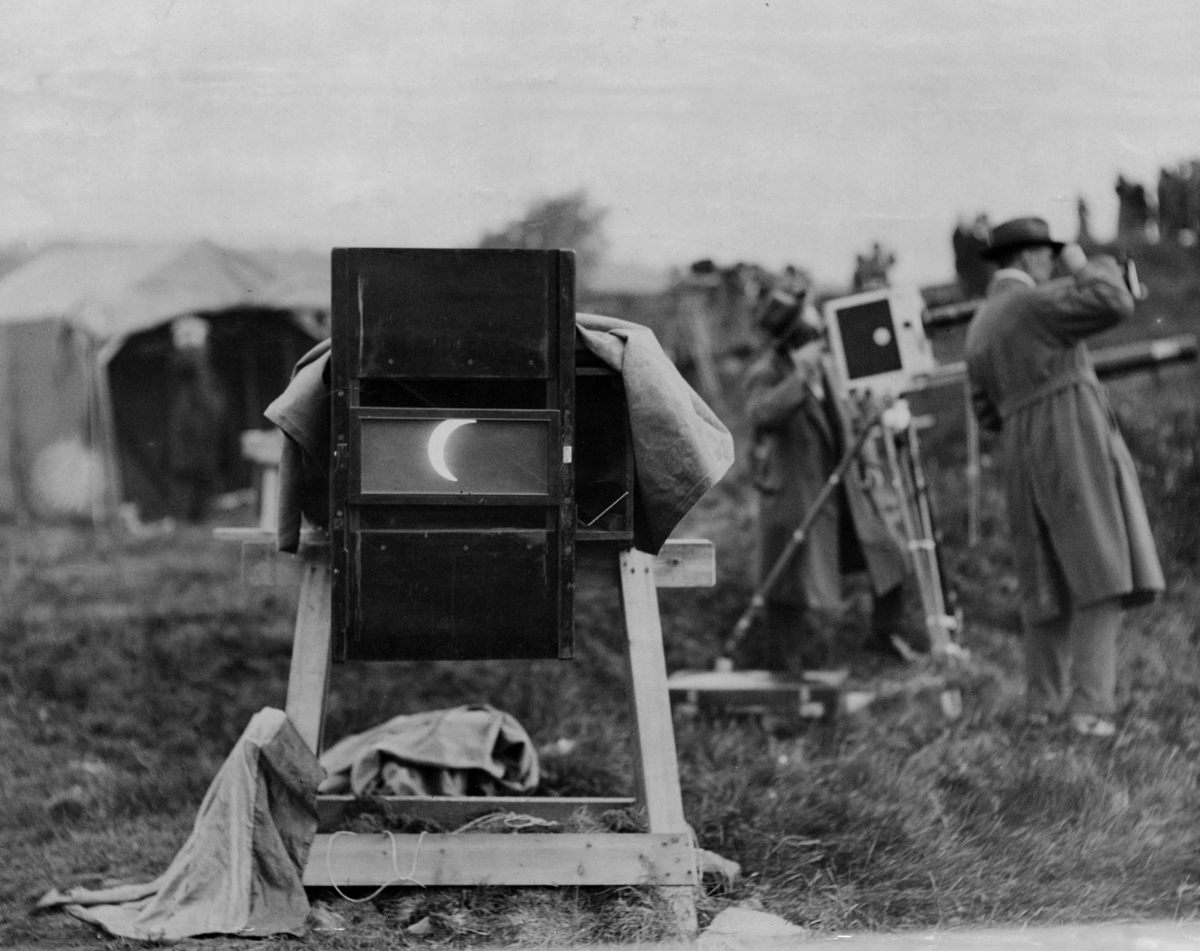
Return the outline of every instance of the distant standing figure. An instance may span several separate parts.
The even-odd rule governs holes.
[[[224,404],[212,375],[207,348],[207,323],[199,318],[189,316],[176,321],[172,326],[174,348],[171,359],[170,398],[168,409],[166,451],[171,493],[171,510],[176,517],[191,522],[201,522],[207,516],[211,498],[216,488],[221,460]]]
[[[1132,316],[1134,301],[1113,258],[1104,256],[1088,262],[1081,248],[1052,240],[1045,220],[1019,217],[993,229],[987,255],[1001,265],[966,335],[966,360],[975,411],[983,427],[1002,432],[1010,537],[1022,591],[1030,722],[1041,724],[1065,713],[1077,733],[1111,737],[1114,725],[1118,636],[1125,607],[1152,599],[1165,586],[1134,466],[1083,340]],[[1059,252],[1071,277],[1052,281]]]
[[[1158,219],[1161,238],[1177,240],[1181,229],[1185,227],[1186,211],[1186,188],[1181,177],[1171,169],[1163,168],[1160,172],[1160,176],[1157,189],[1158,201]]]
[[[1090,245],[1092,241],[1090,222],[1090,207],[1086,199],[1082,196],[1078,196],[1076,201],[1077,219],[1077,243],[1081,245]]]
[[[896,261],[895,255],[884,250],[879,242],[874,242],[870,256],[856,255],[856,265],[852,281],[854,292],[861,292],[888,287],[890,278],[890,272]]]
[[[986,247],[990,227],[986,213],[978,213],[970,225],[960,222],[951,237],[955,260],[955,268],[960,288],[967,298],[978,298],[984,295],[994,267],[991,263],[981,256]]]
[[[1149,219],[1149,203],[1144,186],[1126,179],[1119,175],[1115,190],[1118,197],[1118,238],[1145,238]]]

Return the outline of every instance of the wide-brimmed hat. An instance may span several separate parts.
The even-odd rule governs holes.
[[[759,324],[767,333],[776,338],[784,337],[801,318],[802,310],[805,300],[805,293],[795,294],[783,290],[777,289],[772,291],[761,307],[759,315]]]
[[[1064,242],[1053,240],[1050,236],[1049,224],[1043,219],[1038,217],[1022,217],[1003,222],[991,230],[987,246],[981,253],[986,260],[995,260],[1025,247],[1048,246],[1057,252],[1064,247]]]

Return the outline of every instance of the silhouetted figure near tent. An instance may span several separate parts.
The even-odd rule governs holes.
[[[172,326],[173,352],[171,358],[171,392],[168,409],[167,442],[167,465],[170,481],[170,507],[174,517],[191,522],[201,522],[207,516],[211,499],[216,489],[222,456],[224,402],[215,382],[209,361],[207,341],[208,324],[199,318],[189,316],[177,320]]]

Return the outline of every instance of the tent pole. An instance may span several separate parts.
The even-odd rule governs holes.
[[[10,331],[7,350],[8,354],[4,370],[7,384],[5,395],[8,401],[10,426],[6,436],[8,441],[7,452],[13,488],[14,512],[18,526],[25,528],[31,520],[32,513],[28,495],[28,488],[24,463],[26,451],[22,422],[22,396],[19,375],[20,355],[12,340]]]
[[[96,490],[95,475],[89,479],[88,489],[89,505],[92,527],[97,530],[105,525],[106,499],[100,493],[107,493],[108,477],[106,472],[108,465],[106,454],[103,450],[104,442],[104,430],[98,403],[96,353],[94,340],[75,330],[72,334],[75,359],[82,368],[85,382],[85,396],[87,411],[87,445],[89,452],[95,453],[98,446],[101,469],[99,476],[100,491]]]
[[[96,376],[94,388],[97,407],[98,427],[105,468],[108,472],[106,506],[112,519],[118,516],[121,502],[124,496],[120,466],[120,458],[116,442],[115,414],[110,383],[110,364],[125,342],[125,338],[113,338],[103,344],[96,352],[95,364]]]

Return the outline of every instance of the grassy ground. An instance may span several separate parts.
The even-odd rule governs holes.
[[[703,846],[743,865],[737,884],[708,881],[700,903],[702,924],[731,903],[755,905],[818,932],[1196,916],[1200,911],[1200,636],[1196,571],[1200,553],[1197,373],[1190,367],[1113,385],[1113,399],[1139,466],[1171,588],[1158,605],[1131,613],[1122,645],[1121,730],[1107,745],[1022,726],[1015,586],[1004,536],[996,473],[987,472],[982,542],[966,545],[960,431],[941,420],[927,438],[945,557],[964,609],[966,663],[888,665],[855,649],[862,632],[853,615],[841,651],[856,686],[877,692],[875,704],[831,724],[771,732],[756,721],[679,719],[676,726],[686,814]],[[236,548],[213,540],[209,525],[150,540],[108,538],[73,529],[0,530],[0,857],[0,946],[93,946],[94,932],[62,914],[30,915],[31,905],[48,887],[149,880],[165,868],[188,833],[207,784],[255,711],[284,703],[295,592],[241,586]],[[589,596],[579,602],[576,662],[341,666],[335,670],[326,730],[332,739],[401,713],[485,700],[514,714],[543,748],[543,793],[615,795],[632,792],[618,604]],[[255,942],[252,947],[371,948],[636,942],[662,937],[663,917],[650,892],[637,889],[396,889],[363,904],[314,893],[322,918],[343,930],[315,930],[304,940]],[[750,596],[751,498],[737,470],[696,508],[679,532],[716,541],[720,583],[710,590],[662,592],[669,668],[708,668]],[[949,717],[940,700],[946,683],[962,690],[962,715]]]
[[[1171,591],[1158,605],[1132,614],[1122,649],[1122,728],[1107,746],[1057,733],[1031,733],[1021,725],[1014,589],[1000,526],[994,476],[986,497],[984,542],[970,550],[964,545],[959,468],[932,466],[948,560],[966,611],[967,664],[886,665],[854,650],[854,630],[843,650],[857,685],[876,690],[880,699],[860,714],[801,731],[769,732],[756,722],[682,719],[676,724],[686,812],[703,846],[741,864],[746,874],[735,886],[710,881],[700,905],[704,921],[730,903],[751,903],[818,931],[1190,916],[1200,911],[1200,701],[1195,573],[1196,411],[1181,395],[1181,377],[1159,382],[1157,412],[1126,420],[1171,576]],[[0,943],[57,946],[93,941],[89,930],[62,915],[29,916],[31,902],[49,886],[149,879],[164,869],[188,832],[206,786],[254,711],[283,704],[295,592],[241,586],[236,552],[203,527],[147,541],[109,539],[69,530],[0,534],[6,568],[0,621],[0,727],[6,767],[0,778]],[[616,795],[632,791],[617,604],[587,599],[579,606],[578,661],[498,664],[356,665],[336,668],[327,731],[335,737],[400,713],[481,700],[511,711],[544,747],[545,793]],[[348,930],[313,933],[304,944],[319,947],[503,944],[650,940],[662,932],[652,895],[638,890],[394,890],[360,906],[323,893],[315,896]],[[721,581],[714,590],[662,592],[669,667],[708,668],[748,597],[748,500],[736,475],[703,501],[683,529],[717,540]],[[945,681],[963,688],[963,715],[948,719],[939,701]],[[1146,383],[1113,393],[1118,406],[1147,406]],[[561,737],[577,743],[566,755],[550,750]]]

